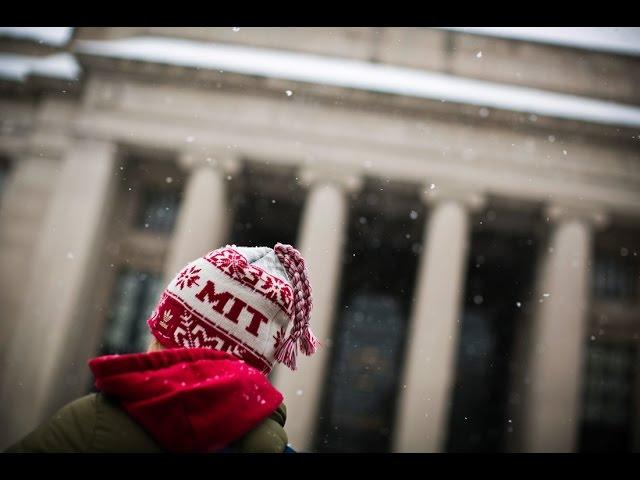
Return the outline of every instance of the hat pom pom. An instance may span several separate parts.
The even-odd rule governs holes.
[[[292,336],[294,335],[289,335],[288,338],[279,345],[275,352],[275,360],[285,365],[291,369],[296,371],[297,340]]]
[[[319,341],[308,326],[304,331],[301,338],[300,349],[304,355],[309,356],[315,353],[320,345]]]

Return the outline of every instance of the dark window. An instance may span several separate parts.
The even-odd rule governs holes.
[[[640,270],[636,261],[626,249],[621,249],[624,256],[620,254],[598,255],[595,260],[595,267],[593,270],[593,278],[592,285],[594,297],[598,299],[630,303],[634,303],[637,299],[639,291],[638,279],[640,276]]]
[[[634,367],[637,361],[637,352],[630,346],[615,343],[605,344],[589,340],[587,351],[587,360],[584,390],[583,417],[581,437],[581,450],[586,452],[595,451],[618,451],[625,452],[631,450],[633,416],[632,415]]]
[[[0,158],[0,204],[4,193],[5,186],[9,171],[9,162],[4,158]]]
[[[111,299],[106,328],[103,337],[102,354],[127,353],[146,351],[150,338],[146,320],[151,313],[157,302],[163,287],[161,276],[131,269],[124,269],[119,272]]]
[[[341,328],[331,375],[328,386],[332,394],[327,400],[325,425],[323,438],[327,443],[319,448],[324,451],[357,452],[378,452],[387,450],[396,392],[396,383],[398,377],[397,364],[404,336],[404,319],[396,298],[373,293],[359,295],[352,301],[340,324]]]
[[[1,163],[0,165],[0,197],[1,197],[3,190],[7,172],[5,168],[4,169]]]
[[[173,189],[161,190],[149,188],[143,190],[139,212],[136,224],[137,228],[160,233],[169,233],[173,228],[177,215],[179,203],[179,190]]]
[[[513,432],[513,422],[509,414],[510,379],[514,360],[516,327],[532,297],[533,265],[531,259],[535,257],[535,241],[531,238],[493,231],[473,232],[467,271],[464,308],[461,314],[461,327],[459,333],[455,381],[453,389],[453,399],[449,416],[448,435],[446,449],[451,452],[498,452],[506,450]]]
[[[315,450],[322,452],[386,452],[390,450],[403,362],[407,322],[410,310],[417,262],[421,248],[421,236],[423,228],[423,209],[419,200],[403,192],[401,186],[386,183],[382,186],[371,179],[363,190],[350,212],[348,240],[343,253],[343,269],[339,279],[340,298],[331,338],[332,348],[330,364],[326,375],[321,408],[316,430]]]
[[[288,172],[276,172],[253,165],[238,176],[231,200],[234,212],[229,242],[240,246],[266,246],[273,247],[277,242],[295,245],[298,233],[298,227],[304,203],[304,190],[298,185],[295,175]]]

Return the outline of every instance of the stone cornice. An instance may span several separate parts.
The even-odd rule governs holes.
[[[118,143],[157,150],[178,151],[188,149],[231,153],[226,146],[232,145],[243,159],[268,160],[278,166],[299,168],[304,166],[315,167],[329,161],[341,172],[359,172],[389,180],[425,184],[420,190],[430,187],[430,182],[440,186],[447,181],[456,181],[492,195],[518,198],[524,201],[542,204],[560,196],[573,197],[597,205],[617,215],[637,218],[640,214],[640,204],[633,169],[615,164],[617,175],[610,177],[591,176],[581,171],[554,176],[556,164],[538,168],[524,168],[516,161],[510,163],[506,160],[490,164],[475,158],[468,159],[454,155],[444,156],[440,145],[418,144],[403,148],[399,141],[389,145],[380,139],[386,129],[377,130],[368,137],[363,134],[336,139],[335,129],[307,135],[296,131],[296,141],[292,141],[291,127],[287,124],[268,128],[261,124],[236,123],[225,126],[222,119],[205,118],[199,123],[151,114],[143,116],[126,112],[96,111],[81,111],[75,118],[74,130],[84,135],[109,139]],[[494,148],[502,148],[494,142],[484,146],[481,138],[474,137],[468,141],[477,150],[485,150],[486,156]],[[199,140],[197,145],[184,143],[188,134]],[[632,155],[624,155],[625,165],[631,164]],[[444,125],[431,135],[447,131]],[[459,132],[452,132],[452,142],[457,140]],[[628,182],[621,181],[625,175],[633,179]],[[611,152],[607,158],[615,159]],[[358,120],[350,117],[344,121]],[[242,110],[242,119],[247,117]]]
[[[294,80],[255,76],[229,71],[198,69],[181,65],[168,65],[140,60],[96,56],[86,53],[76,52],[79,62],[88,70],[101,71],[118,77],[144,80],[151,79],[157,85],[165,84],[209,89],[213,84],[219,92],[223,88],[232,91],[239,89],[245,92],[249,89],[256,94],[274,95],[281,97],[287,89],[293,90],[298,97],[311,97],[334,106],[336,97],[340,97],[342,106],[387,113],[391,108],[401,110],[404,114],[423,116],[425,109],[433,116],[460,121],[461,117],[470,121],[484,124],[509,125],[511,129],[515,123],[523,127],[559,133],[565,132],[572,133],[578,131],[593,137],[600,137],[606,140],[616,135],[622,141],[627,141],[630,137],[629,132],[635,133],[635,128],[619,125],[611,125],[579,120],[542,115],[533,115],[523,112],[500,108],[483,108],[473,104],[401,95],[329,85],[299,82]],[[491,112],[488,118],[484,118],[481,111]]]

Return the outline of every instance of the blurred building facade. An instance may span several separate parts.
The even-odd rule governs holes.
[[[273,246],[277,241],[297,245],[307,260],[314,289],[313,328],[325,346],[315,357],[304,358],[295,374],[278,367],[271,378],[287,399],[289,440],[300,451],[640,451],[640,69],[638,56],[425,28],[75,28],[69,40],[55,44],[10,36],[0,39],[0,355],[2,446],[23,435],[66,402],[92,389],[87,359],[100,354],[143,351],[149,339],[144,321],[169,277],[190,260],[226,243]]]

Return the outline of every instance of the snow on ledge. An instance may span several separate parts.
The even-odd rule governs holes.
[[[37,57],[24,55],[6,54],[0,54],[0,78],[14,81],[23,82],[29,75],[34,75],[65,80],[76,80],[80,73],[80,67],[73,55],[68,53],[61,53],[43,57]]]
[[[73,27],[0,27],[0,36],[22,39],[31,40],[41,43],[59,47],[65,45],[71,37],[73,31]]]
[[[79,41],[76,47],[77,52],[92,55],[196,68],[227,71],[243,74],[342,87],[399,95],[481,106],[573,120],[630,127],[640,127],[640,107],[529,88],[489,82],[395,66],[276,50],[150,36],[102,41]]]

